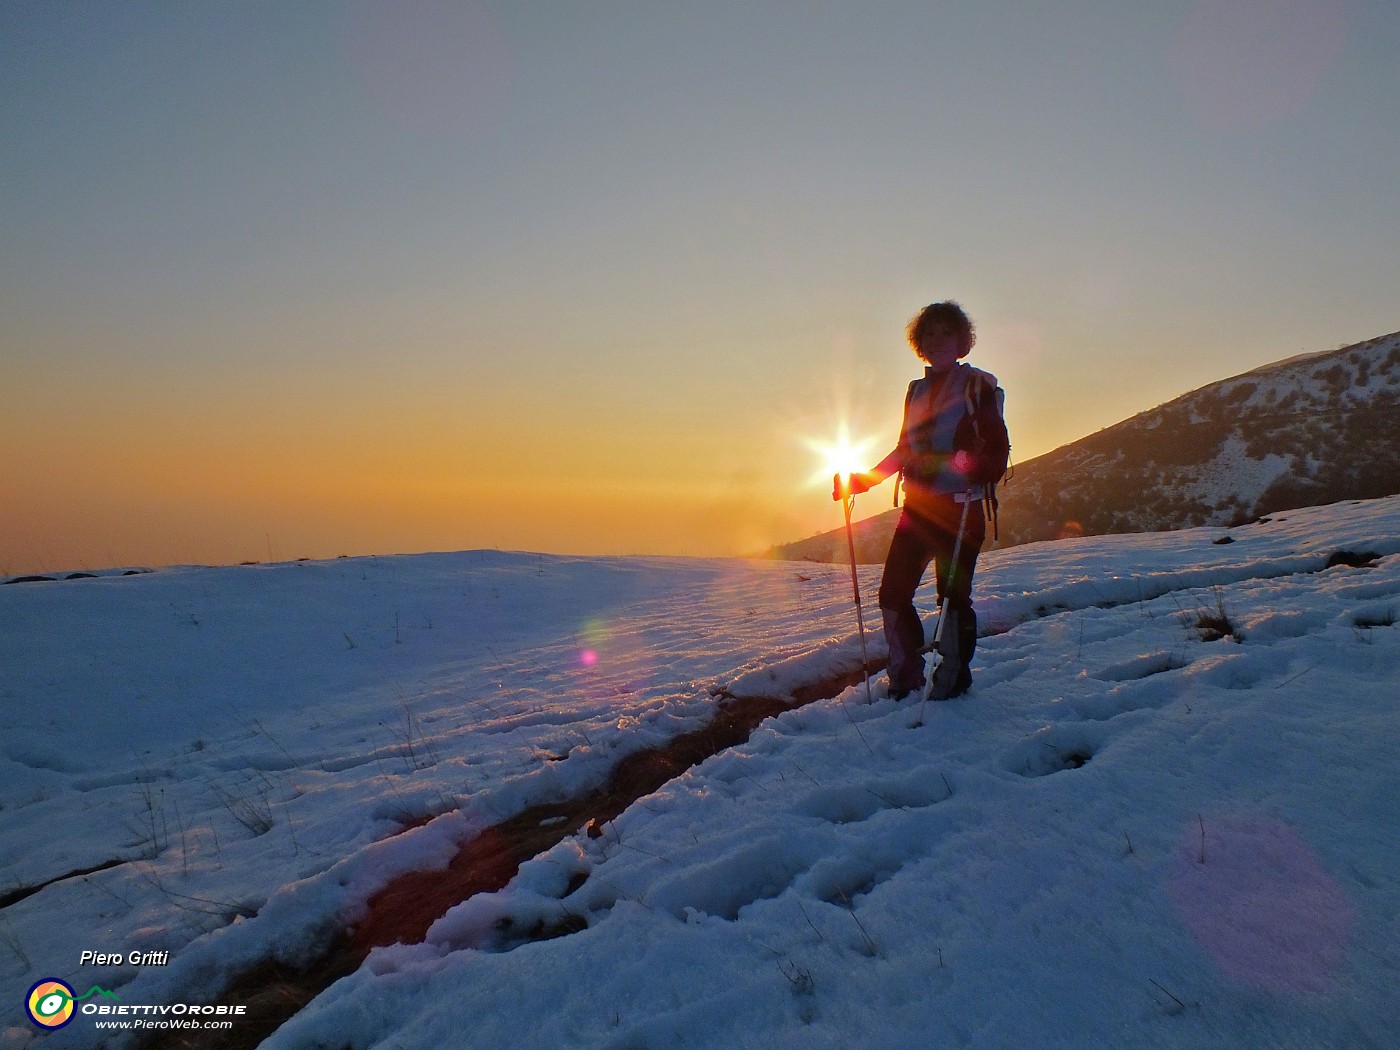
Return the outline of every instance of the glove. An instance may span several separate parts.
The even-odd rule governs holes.
[[[877,482],[869,473],[855,473],[844,476],[838,473],[833,476],[833,500],[838,501],[848,494],[852,496],[867,492]]]

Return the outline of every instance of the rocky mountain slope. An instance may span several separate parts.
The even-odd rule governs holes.
[[[1000,546],[1068,536],[1154,531],[1206,525],[1232,526],[1283,509],[1400,493],[1400,336],[1397,332],[1333,351],[1284,360],[1202,388],[1018,466],[1001,493]],[[847,557],[844,533],[840,530],[770,550],[772,558],[843,562]],[[882,561],[898,514],[891,511],[858,524],[857,554],[860,561]]]

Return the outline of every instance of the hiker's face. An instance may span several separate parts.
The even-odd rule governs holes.
[[[956,334],[949,331],[935,329],[926,336],[921,344],[924,358],[934,367],[950,367],[959,360],[960,343]]]

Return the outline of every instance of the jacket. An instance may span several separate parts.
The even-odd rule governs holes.
[[[992,488],[1005,472],[1009,456],[1009,440],[1002,414],[1003,394],[994,376],[962,362],[943,373],[926,367],[924,376],[911,382],[907,391],[899,443],[881,465],[901,472],[907,494],[958,495],[962,499],[979,500],[990,497]]]

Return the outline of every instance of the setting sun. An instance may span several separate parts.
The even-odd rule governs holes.
[[[874,439],[852,439],[846,426],[842,423],[834,442],[809,441],[808,446],[819,456],[821,465],[811,478],[811,484],[824,484],[834,475],[846,476],[868,469],[871,465],[869,461],[875,443]]]

